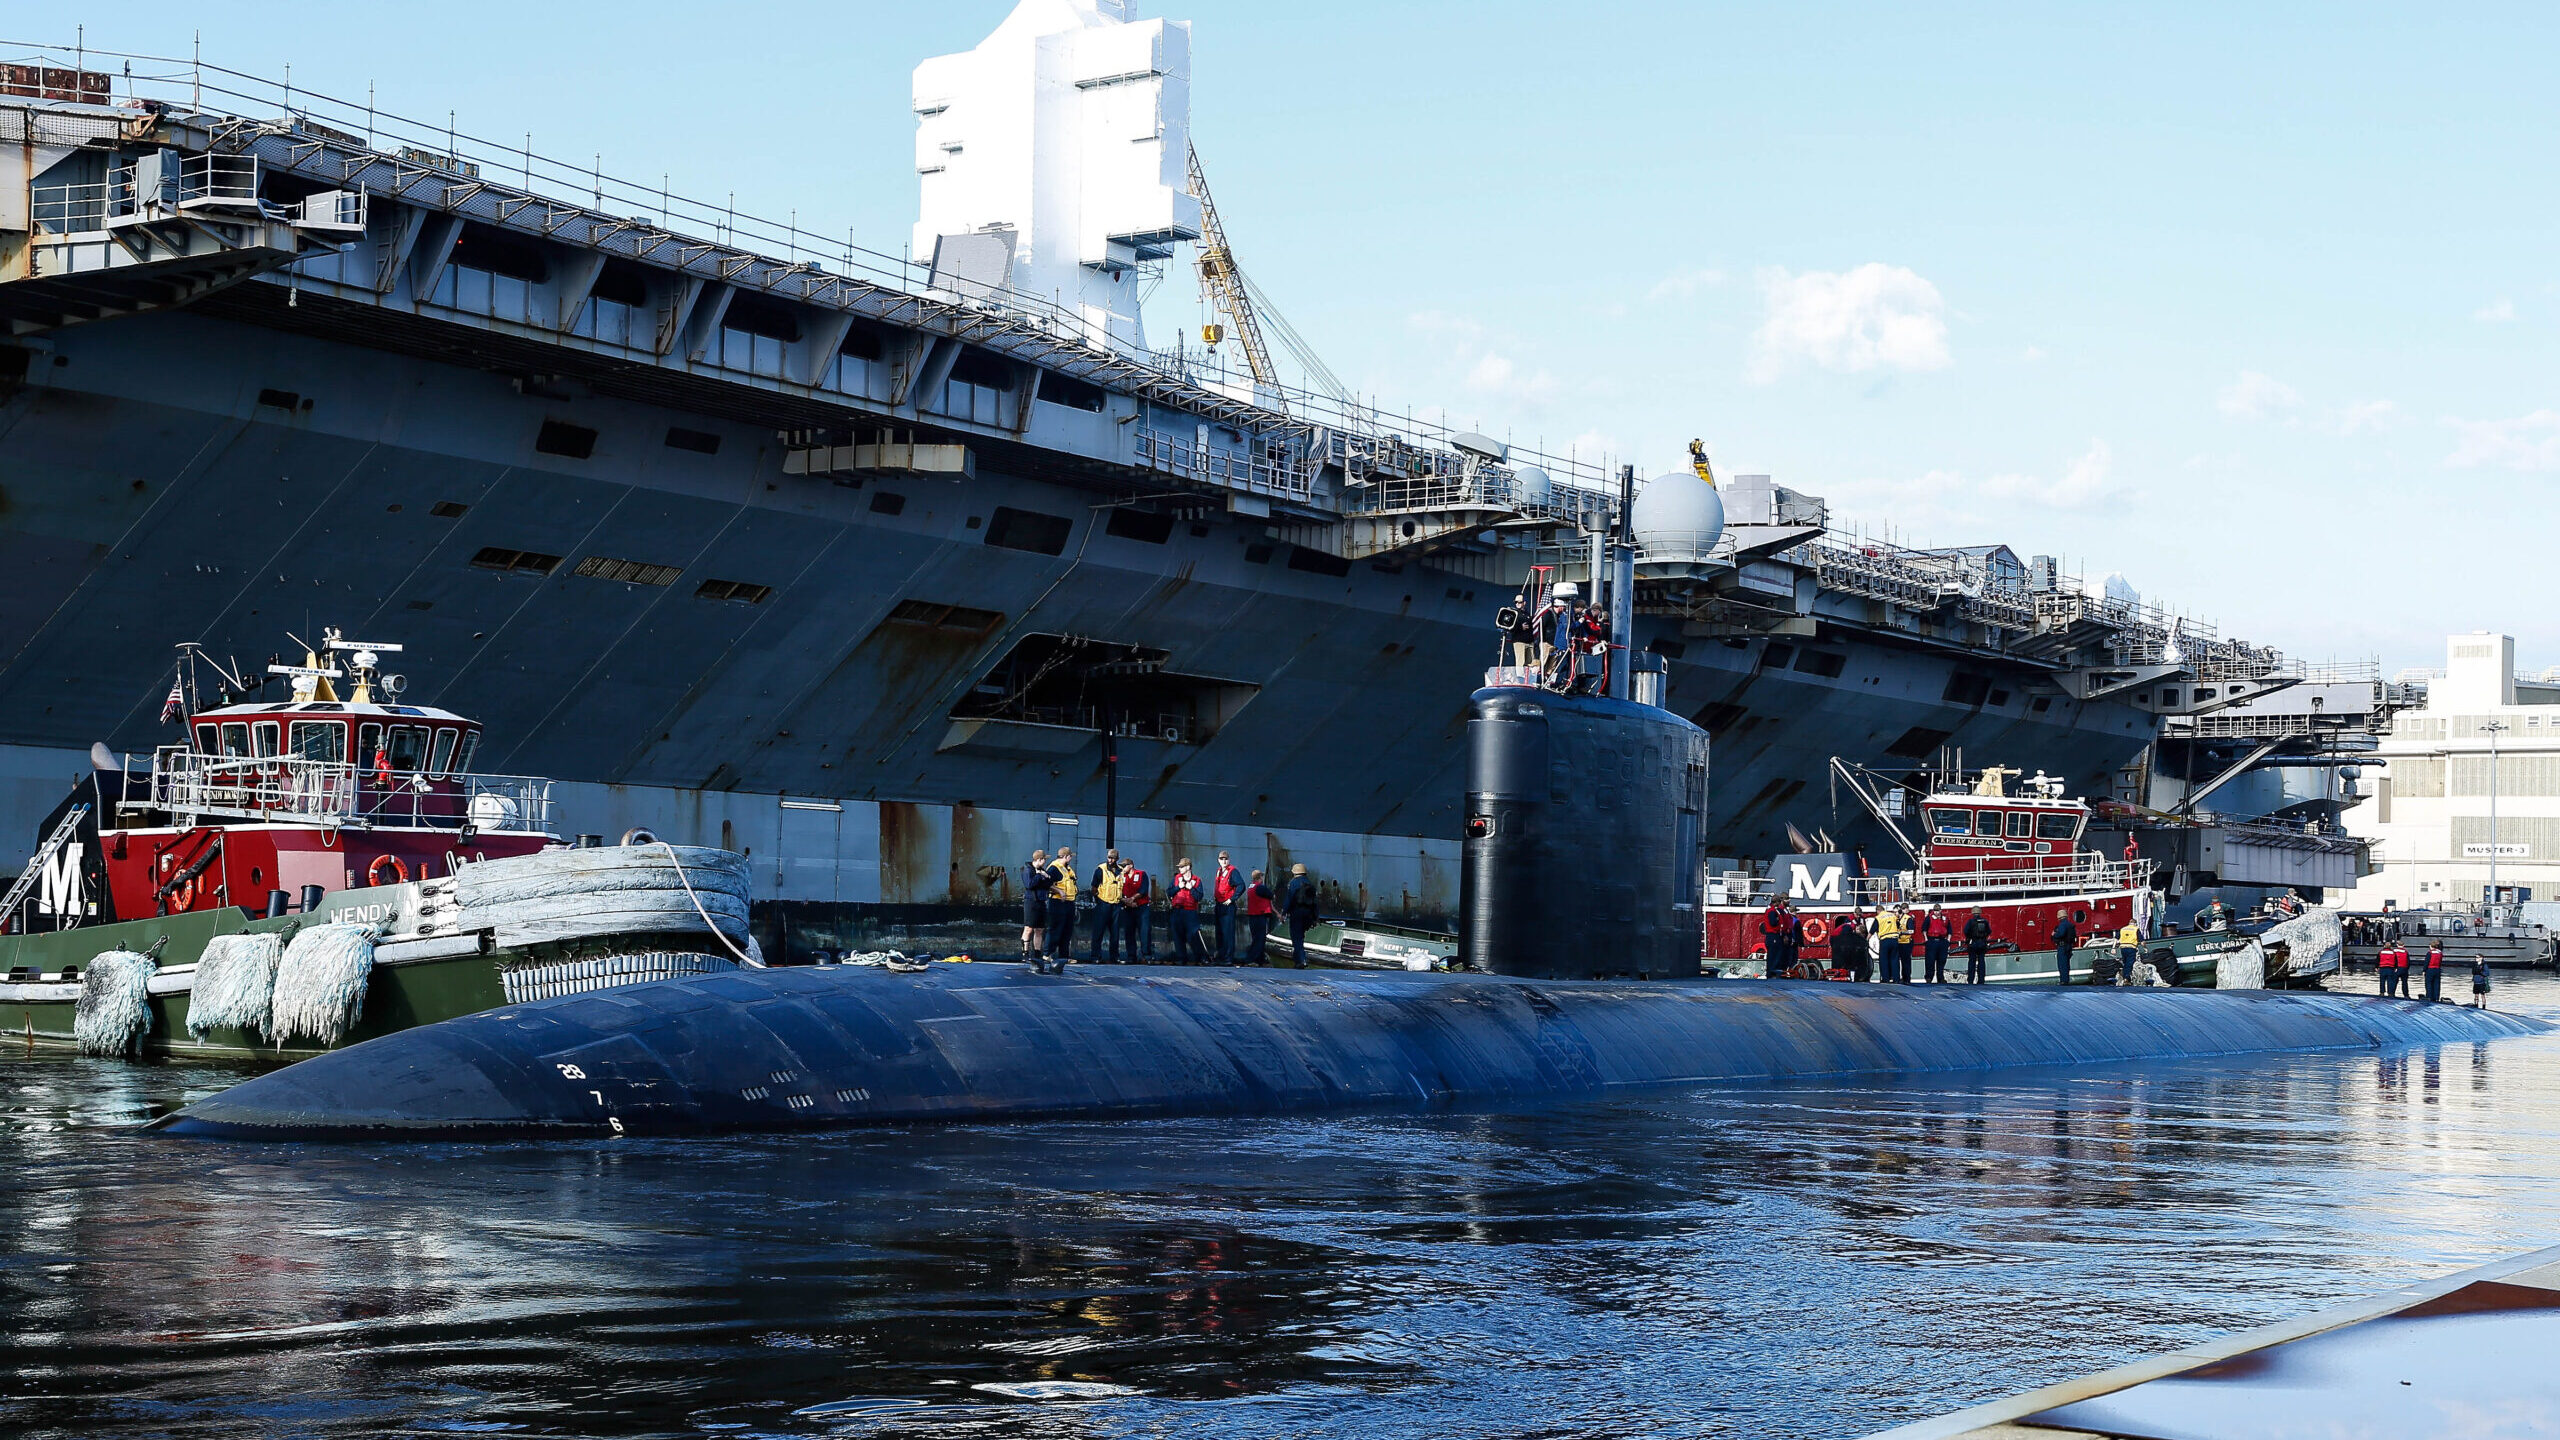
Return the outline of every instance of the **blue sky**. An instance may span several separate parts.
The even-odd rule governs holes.
[[[2517,634],[2522,665],[2560,665],[2560,611],[2548,573],[2560,457],[2560,8],[2293,6],[1613,5],[1204,1],[1140,11],[1194,21],[1194,133],[1243,264],[1345,380],[1384,399],[1523,439],[1610,449],[1652,472],[1702,435],[1725,473],[1762,471],[1832,501],[1835,516],[1923,544],[1999,540],[2105,573],[2236,634],[2311,656],[2439,664],[2444,632],[2489,627]],[[897,251],[914,212],[907,74],[918,59],[975,44],[1009,0],[906,6],[443,5],[430,23],[389,9],[281,25],[272,9],[137,0],[88,31],[93,45],[180,54],[200,27],[207,58],[350,96],[374,81],[385,108],[459,123],[689,190]],[[1178,271],[1159,292],[1155,323],[1194,322],[1193,284]]]

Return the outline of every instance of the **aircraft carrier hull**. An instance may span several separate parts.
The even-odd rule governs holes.
[[[1076,726],[954,720],[993,662],[1027,635],[1077,636],[1162,651],[1165,668],[1225,685],[1231,709],[1212,736],[1118,740],[1117,840],[1159,870],[1227,848],[1248,866],[1308,862],[1338,908],[1430,924],[1455,913],[1465,721],[1507,590],[1430,563],[1305,565],[1256,518],[1198,510],[1159,540],[1112,534],[1090,490],[1040,475],[1036,450],[987,460],[971,479],[876,478],[859,485],[783,474],[774,424],[741,418],[733,387],[525,378],[461,347],[430,355],[366,330],[354,307],[253,280],[204,305],[54,331],[0,373],[0,836],[16,857],[94,740],[134,753],[177,738],[156,722],[177,640],[261,664],[285,633],[331,625],[405,643],[412,700],[474,713],[490,736],[478,769],[554,775],[570,827],[609,833],[640,823],[673,840],[747,850],[762,899],[893,907],[918,918],[1015,907],[1022,857],[1067,838],[1098,859],[1107,798],[1101,736]],[[1646,619],[1636,639],[1669,655],[1668,707],[1707,723],[1716,741],[1706,852],[1751,856],[1785,848],[1784,826],[1828,816],[1817,779],[1833,754],[1918,764],[1946,744],[2096,789],[2152,736],[2141,711],[2032,689],[2034,666],[1844,626],[1797,638],[1683,636],[1677,620]],[[1055,555],[988,543],[998,507],[1062,521]],[[592,433],[587,456],[545,453],[547,425]],[[1840,657],[1828,677],[1785,662],[1806,649]],[[507,555],[547,557],[548,572],[506,565]]]

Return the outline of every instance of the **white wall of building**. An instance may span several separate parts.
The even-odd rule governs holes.
[[[2519,704],[2512,637],[2479,632],[2448,637],[2444,674],[2430,680],[2427,706],[2400,714],[2380,747],[2380,775],[2364,782],[2368,798],[2345,815],[2350,832],[2374,840],[2377,872],[2361,881],[2348,903],[2355,908],[2378,908],[2386,898],[2402,906],[2481,900],[2491,876],[2489,846],[2497,846],[2496,879],[2501,887],[2527,887],[2536,900],[2560,899],[2560,704],[2543,701],[2550,691],[2528,685]],[[2495,842],[2491,841],[2492,750],[2495,754]]]

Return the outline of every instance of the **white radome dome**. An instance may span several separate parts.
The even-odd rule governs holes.
[[[1521,465],[1513,467],[1513,484],[1515,503],[1525,506],[1544,506],[1553,499],[1553,482],[1548,472],[1535,466]]]
[[[1676,560],[1703,559],[1713,551],[1725,525],[1725,508],[1717,490],[1692,472],[1673,469],[1646,480],[1635,494],[1630,519],[1634,540],[1650,559]]]

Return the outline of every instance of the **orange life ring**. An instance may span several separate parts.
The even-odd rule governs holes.
[[[368,886],[378,886],[388,883],[406,883],[409,877],[404,863],[397,857],[387,854],[377,856],[370,865],[366,873]],[[392,877],[387,883],[382,877],[387,866]]]
[[[1830,937],[1830,928],[1820,917],[1816,916],[1805,919],[1803,930],[1805,940],[1812,943],[1822,943]]]

